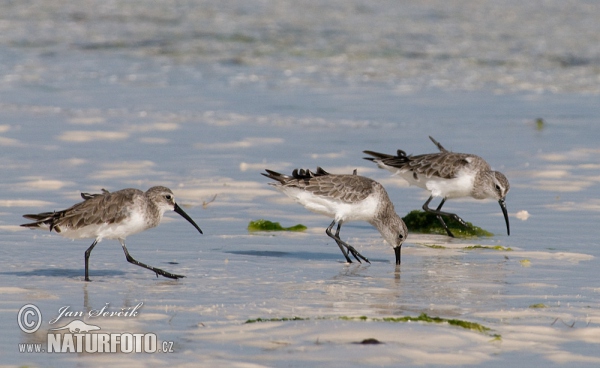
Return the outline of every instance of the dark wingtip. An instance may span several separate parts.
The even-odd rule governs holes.
[[[429,136],[430,140],[434,143],[441,153],[442,152],[448,152],[440,143],[431,136]]]
[[[272,178],[271,177],[273,176],[279,174],[275,172],[267,169],[265,169],[266,174],[261,172],[260,174],[266,177]]]
[[[265,169],[266,173],[262,173],[260,174],[270,179],[275,180],[283,184],[285,181],[285,179],[289,179],[289,177],[280,173],[276,172],[271,170]]]
[[[377,152],[366,150],[364,150],[363,153],[373,156],[374,157],[363,157],[363,159],[375,162],[376,159],[380,159],[388,157],[392,157],[389,155]]]

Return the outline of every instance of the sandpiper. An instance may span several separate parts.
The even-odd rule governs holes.
[[[173,210],[187,220],[202,234],[200,227],[176,204],[173,193],[170,189],[162,186],[155,186],[144,192],[140,190],[131,188],[119,190],[111,193],[103,189],[101,194],[80,193],[84,201],[76,204],[66,210],[23,215],[23,217],[36,222],[20,225],[32,229],[41,228],[56,232],[65,237],[73,239],[94,238],[94,242],[85,252],[85,281],[90,281],[88,270],[89,258],[92,250],[103,238],[112,239],[118,239],[124,251],[127,261],[150,270],[167,278],[177,279],[185,276],[170,273],[135,260],[129,253],[125,244],[125,237],[158,226],[166,210]]]
[[[374,157],[366,157],[365,159],[375,162],[378,166],[402,177],[411,184],[426,189],[432,193],[423,206],[424,211],[435,214],[450,237],[454,236],[440,215],[444,215],[452,217],[464,226],[466,222],[456,214],[440,211],[447,198],[471,197],[477,199],[484,199],[489,198],[497,200],[502,210],[505,219],[508,235],[510,235],[509,221],[505,202],[505,198],[510,188],[507,178],[500,172],[491,170],[490,165],[481,157],[471,154],[457,153],[446,150],[442,145],[430,136],[431,141],[436,145],[440,152],[420,155],[407,155],[403,150],[398,150],[396,156],[370,151],[363,152]],[[441,202],[435,210],[428,207],[433,197],[442,197]]]
[[[295,169],[291,176],[285,175],[269,170],[261,174],[278,182],[270,184],[309,210],[330,217],[334,219],[326,230],[326,234],[336,241],[348,263],[353,263],[347,252],[352,254],[359,263],[363,260],[370,263],[368,259],[364,257],[353,247],[340,239],[339,235],[342,224],[349,221],[366,221],[378,229],[382,236],[394,249],[396,258],[396,264],[400,265],[400,255],[401,247],[407,236],[407,229],[403,221],[394,211],[394,207],[382,185],[375,181],[365,177],[357,175],[356,171],[350,175],[338,175],[330,174],[318,166],[316,172],[300,169]],[[337,221],[338,226],[335,235],[331,231]]]

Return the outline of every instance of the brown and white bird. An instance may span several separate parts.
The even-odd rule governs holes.
[[[395,251],[396,264],[400,264],[401,259],[400,254],[401,247],[407,236],[407,229],[403,221],[394,211],[394,207],[382,185],[374,180],[354,174],[350,175],[341,175],[331,174],[318,167],[315,173],[308,170],[294,170],[291,176],[285,175],[269,170],[261,174],[277,182],[271,183],[274,187],[311,211],[333,218],[332,222],[326,230],[326,234],[336,241],[348,263],[352,262],[347,253],[351,253],[357,261],[363,260],[370,263],[367,259],[360,254],[355,248],[340,239],[339,235],[342,224],[349,221],[366,221],[378,229],[382,236]],[[331,231],[336,222],[338,224],[335,236]]]
[[[375,162],[378,166],[402,177],[411,185],[415,185],[428,190],[431,194],[423,206],[424,211],[435,214],[449,236],[454,237],[441,216],[448,216],[453,218],[463,225],[466,225],[465,221],[456,214],[440,211],[447,199],[465,197],[471,197],[477,199],[484,199],[489,198],[498,201],[505,219],[508,235],[510,235],[509,220],[505,202],[506,196],[510,188],[509,182],[505,175],[497,171],[492,171],[490,165],[482,158],[473,154],[457,153],[446,150],[441,144],[431,137],[429,137],[441,152],[417,155],[407,155],[403,150],[398,150],[396,155],[392,155],[369,151],[363,152],[374,157],[366,157],[365,159]],[[429,204],[434,197],[443,197],[436,210],[429,208]]]
[[[53,231],[67,238],[75,239],[94,238],[94,242],[85,252],[85,281],[90,281],[88,269],[89,259],[92,249],[103,239],[117,239],[121,244],[128,262],[143,267],[167,278],[177,279],[185,276],[170,273],[135,260],[129,253],[125,244],[126,237],[157,226],[161,221],[165,211],[172,210],[179,214],[192,224],[201,234],[202,232],[196,223],[178,206],[170,189],[162,186],[155,186],[144,192],[140,190],[131,188],[110,192],[103,189],[101,194],[80,193],[84,201],[62,211],[27,214],[22,216],[35,222],[20,225],[33,229],[39,228]]]

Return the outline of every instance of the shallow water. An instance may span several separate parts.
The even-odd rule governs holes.
[[[471,22],[456,10],[471,3],[424,3],[403,8],[388,4],[306,2],[306,13],[299,13],[291,3],[196,2],[136,7],[114,3],[65,3],[54,1],[27,8],[19,3],[3,4],[0,103],[0,147],[3,175],[0,198],[1,258],[0,359],[6,365],[229,365],[287,366],[442,365],[528,366],[539,361],[548,366],[596,366],[599,361],[600,330],[597,225],[600,215],[598,163],[598,60],[596,3],[576,2],[571,13],[554,12],[563,2],[548,2],[538,10],[513,2],[484,4]],[[428,195],[362,159],[362,150],[433,152],[429,134],[453,151],[478,153],[509,178],[512,188],[507,198],[512,234],[508,238],[500,210],[494,201],[450,200],[444,208],[496,234],[492,239],[460,239],[412,234],[403,247],[401,268],[393,266],[393,251],[367,223],[345,224],[341,235],[372,261],[371,265],[345,264],[337,246],[323,233],[330,220],[302,209],[273,190],[259,173],[267,168],[282,172],[320,166],[333,173],[358,171],[383,183],[401,216],[421,206]],[[163,185],[173,188],[178,201],[205,232],[202,236],[176,215],[168,214],[161,226],[126,239],[131,255],[141,261],[187,277],[179,281],[167,280],[126,262],[117,241],[105,240],[93,251],[90,264],[92,283],[83,282],[83,252],[93,240],[69,241],[55,234],[19,228],[22,214],[66,208],[80,199],[79,193]],[[155,333],[160,341],[173,341],[173,354],[78,354],[18,353],[18,343],[46,343],[49,329],[67,324],[69,318],[49,325],[62,306],[87,313],[109,304],[112,311],[144,302],[138,317],[83,319],[107,332]],[[441,324],[379,322],[372,319],[424,314],[479,323],[492,330],[482,333]],[[309,227],[305,233],[247,233],[247,222],[261,218]],[[16,322],[19,307],[33,303],[43,312],[43,326],[35,334],[23,334]],[[430,49],[422,55],[385,51],[419,46],[424,41]],[[247,319],[296,317],[307,320],[245,324]],[[512,251],[464,248],[477,244],[510,247]],[[553,63],[553,55],[583,62]],[[353,345],[369,337],[385,344]],[[512,18],[495,17],[509,4]],[[465,44],[452,54],[457,37],[466,37]],[[370,321],[342,321],[344,317],[368,316]],[[461,32],[444,32],[444,23]],[[568,35],[587,27],[575,40]],[[500,59],[497,64],[470,61]],[[488,20],[486,33],[477,26]],[[546,77],[531,72],[540,69]]]

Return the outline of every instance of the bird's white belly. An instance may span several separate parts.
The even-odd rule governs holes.
[[[402,171],[399,169],[395,168],[391,168],[390,171],[392,171],[395,175],[399,175],[411,185],[417,186],[423,188],[423,189],[427,189],[427,181],[431,179],[428,178],[424,175],[417,175],[417,179],[414,178],[414,175],[412,171]],[[395,171],[392,170],[395,169]]]
[[[385,165],[383,167],[396,175],[400,176],[404,179],[411,185],[417,186],[430,191],[432,195],[437,197],[454,198],[471,196],[475,176],[475,172],[469,172],[466,170],[459,172],[456,178],[446,179],[434,176],[428,177],[423,174],[417,174],[415,179],[414,171],[404,170]]]
[[[74,228],[62,229],[61,235],[65,237],[73,239],[92,238],[96,238],[101,239],[105,238],[110,239],[123,239],[130,235],[138,233],[145,230],[149,227],[143,216],[140,215],[134,212],[125,221],[118,223],[108,223],[88,225],[80,228]]]
[[[302,205],[307,209],[313,212],[333,218],[337,221],[368,221],[372,219],[376,211],[378,203],[376,199],[371,196],[361,201],[354,203],[349,203],[336,200],[332,198],[319,196],[300,190],[289,190],[285,193],[291,198]]]
[[[472,190],[473,189],[474,175],[463,175],[458,176],[457,178],[449,179],[444,179],[436,177],[429,178],[426,184],[426,189],[430,191],[432,195],[447,198],[452,198],[467,197],[471,196]]]
[[[407,170],[403,170],[389,166],[383,166],[387,169],[395,174],[400,176],[404,179],[411,185],[417,186],[430,191],[432,195],[438,197],[453,198],[466,197],[471,196],[473,188],[475,176],[475,172],[470,172],[466,170],[459,172],[456,178],[449,179],[441,178],[436,176],[428,177],[423,174],[417,174],[416,179],[413,171]]]

